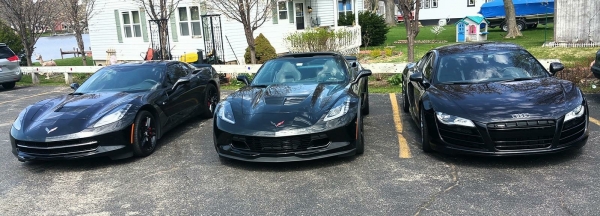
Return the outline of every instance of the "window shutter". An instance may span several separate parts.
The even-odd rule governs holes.
[[[295,17],[293,1],[288,1],[288,15],[289,23],[294,23]]]
[[[277,4],[277,0],[271,0],[272,10],[272,14],[273,24],[278,24],[278,14],[277,10],[278,5]]]
[[[177,29],[176,16],[175,17],[176,11],[176,7],[174,10],[171,6],[172,11],[169,21],[170,19],[171,29],[171,33],[173,41],[174,42],[178,42],[178,33]]]
[[[144,43],[145,42],[149,42],[148,37],[147,23],[146,18],[146,14],[144,9],[141,9],[140,12],[140,18],[142,33]]]
[[[123,43],[121,24],[120,19],[120,15],[118,10],[114,10],[115,18],[116,27],[117,31],[118,41],[119,43]]]

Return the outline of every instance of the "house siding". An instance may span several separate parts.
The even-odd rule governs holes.
[[[140,6],[135,2],[131,1],[111,0],[103,0],[102,3],[106,3],[102,10],[89,20],[90,42],[91,46],[94,51],[94,59],[96,63],[104,65],[107,58],[106,50],[115,48],[117,60],[122,61],[136,61],[143,60],[143,56],[151,44],[150,40],[149,24],[141,31],[148,31],[148,42],[144,42],[143,37],[135,38],[126,38],[122,36],[122,43],[119,42],[116,23],[115,10],[121,11],[140,10]],[[245,51],[247,44],[242,24],[221,14],[221,22],[224,57],[223,60],[228,61],[238,61],[243,64]],[[296,24],[288,22],[290,20],[279,20],[277,24],[273,24],[272,20],[267,20],[263,25],[254,32],[255,39],[261,33],[265,35],[278,54],[288,52],[284,39],[287,34],[296,31]],[[179,23],[176,23],[175,28],[169,23],[169,29],[170,43],[172,50],[171,52],[173,56],[179,56],[185,53],[195,53],[199,49],[204,49],[204,39],[179,35]],[[333,0],[306,0],[304,4],[313,6],[313,13],[306,16],[318,16],[322,19],[321,26],[329,26],[333,25],[334,15]],[[177,7],[196,6],[201,6],[194,0],[182,0]],[[362,9],[362,1],[357,0],[359,8]],[[174,41],[173,34],[177,33],[177,41]],[[215,14],[218,12],[210,12],[209,10],[208,14]],[[146,20],[151,20],[147,14]],[[308,22],[306,27],[309,27]]]
[[[428,20],[451,19],[456,19],[463,18],[466,16],[478,15],[481,7],[486,1],[484,0],[475,0],[475,5],[470,7],[467,6],[467,0],[438,0],[438,8],[421,8],[419,11],[419,20]]]

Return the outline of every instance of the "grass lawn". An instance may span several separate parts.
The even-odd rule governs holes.
[[[71,57],[73,58],[56,59],[52,60],[56,62],[57,66],[83,66],[83,62],[81,58],[82,57]],[[94,66],[92,57],[88,57],[86,58],[87,66]],[[35,56],[32,57],[33,65],[34,66],[41,66],[41,65],[38,60],[35,60]]]
[[[536,58],[545,59],[559,59],[567,66],[573,65],[584,61],[589,65],[596,52],[600,48],[596,47],[588,48],[557,48],[541,47],[545,42],[553,41],[553,31],[554,29],[552,24],[540,25],[535,29],[528,29],[522,32],[523,36],[515,39],[504,39],[506,33],[499,28],[489,28],[488,41],[512,42],[521,45],[533,54]],[[394,46],[393,51],[403,53],[400,55],[396,55],[389,57],[383,57],[373,58],[368,55],[362,55],[363,59],[371,63],[382,62],[407,62],[407,45],[393,43],[399,40],[406,40],[406,32],[404,24],[400,24],[391,28],[387,35],[387,39],[384,45],[375,47],[367,47],[366,50],[378,49],[382,50],[387,46]],[[422,26],[416,40],[427,40],[448,41],[443,43],[430,43],[416,44],[415,49],[415,60],[419,59],[429,50],[436,47],[456,43],[456,27],[453,25],[449,25],[437,36],[430,30],[435,26]]]

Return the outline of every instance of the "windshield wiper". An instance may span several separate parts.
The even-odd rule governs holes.
[[[441,84],[459,85],[462,84],[473,84],[473,82],[444,82]]]
[[[520,81],[528,80],[532,80],[534,78],[528,77],[522,77],[520,78],[516,78],[503,81],[505,82]]]
[[[251,85],[251,87],[256,87],[265,88],[269,86],[270,85]]]
[[[70,95],[82,95],[86,93],[78,92],[74,92],[69,94]]]

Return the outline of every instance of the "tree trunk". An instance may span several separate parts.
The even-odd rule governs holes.
[[[504,6],[506,17],[506,21],[508,30],[506,35],[505,38],[513,38],[522,36],[522,34],[518,28],[516,20],[516,17],[514,5],[512,0],[503,0],[504,2]]]
[[[82,29],[77,23],[74,27],[75,32],[76,36],[76,40],[78,45],[78,47],[81,52],[82,56],[82,60],[83,66],[87,66],[87,62],[84,44],[82,37]]]
[[[420,1],[416,1],[416,7],[414,0],[400,0],[399,5],[401,9],[404,16],[404,21],[407,34],[407,44],[408,48],[407,52],[407,57],[409,62],[414,62],[415,57],[414,54],[414,50],[415,40],[419,33],[420,32],[419,27],[419,15]],[[414,19],[411,19],[412,10],[414,10]]]
[[[388,26],[394,26],[397,24],[396,9],[397,8],[394,2],[394,0],[385,0],[385,19]]]
[[[250,50],[250,54],[251,64],[256,64],[257,61],[256,56],[256,52],[255,41],[253,36],[253,32],[248,25],[244,25],[244,30],[248,46],[249,46]]]

